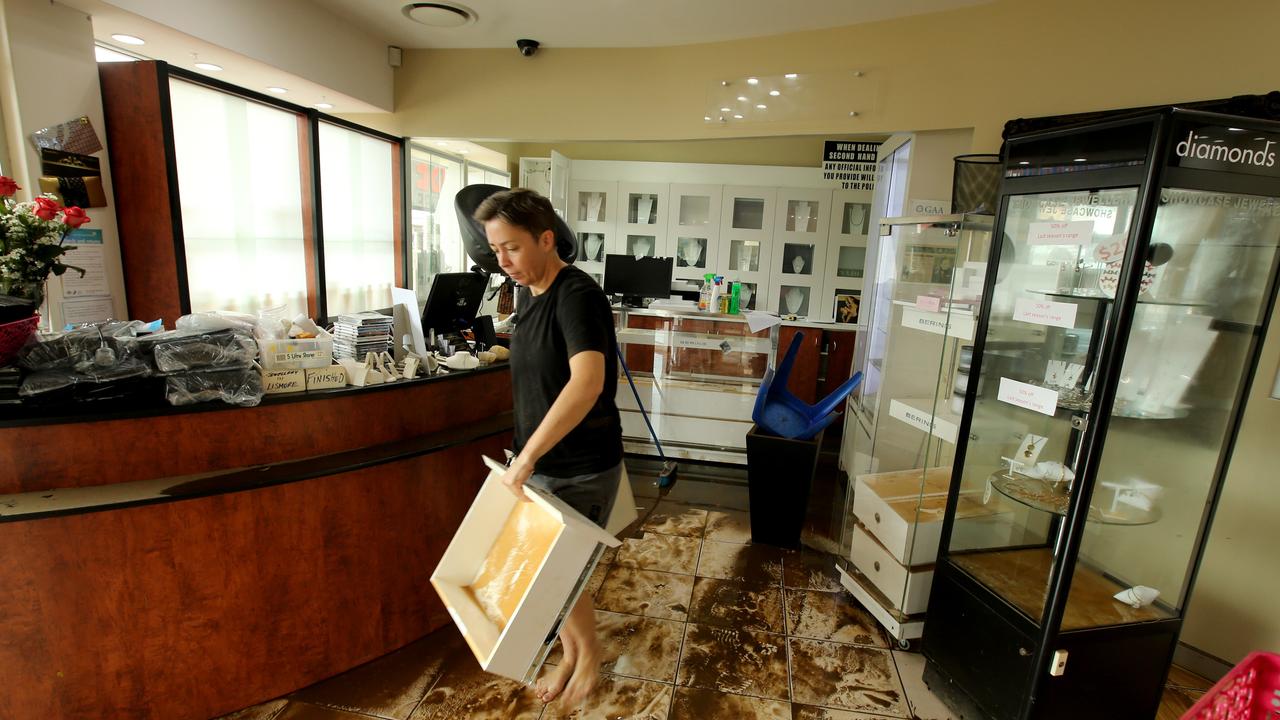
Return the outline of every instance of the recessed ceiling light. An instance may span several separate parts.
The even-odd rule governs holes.
[[[276,86],[270,86],[265,89],[268,91],[277,94],[283,94],[288,92],[287,88]]]
[[[749,99],[745,96],[739,96],[738,95],[737,100],[741,102],[745,102]]]
[[[739,114],[734,114],[734,116],[732,116],[736,119],[743,119],[743,115]]]
[[[132,45],[144,45],[145,41],[138,37],[126,34],[111,34],[112,39],[125,44]]]
[[[204,70],[214,72],[222,71],[223,67],[216,64],[205,62],[196,62],[194,67]]]
[[[1072,161],[1077,162],[1086,162],[1088,158],[1076,158]]]
[[[1246,129],[1235,127],[1227,127],[1228,131],[1233,132],[1244,132],[1245,130]]]
[[[783,76],[787,79],[794,79],[798,77],[799,76],[795,73],[788,73]]]
[[[1031,164],[1029,161],[1020,161],[1018,164],[1022,166],[1026,166]]]
[[[771,90],[769,93],[770,96],[779,96],[781,95],[780,91],[775,89],[776,90]]]
[[[315,103],[314,106],[315,108],[324,110],[331,109],[334,107],[332,104],[325,102]]]
[[[704,116],[704,121],[710,121],[712,117],[708,116]]]
[[[449,2],[413,2],[402,6],[402,13],[411,20],[428,26],[449,28],[462,26],[475,21],[477,17],[476,12],[464,6]]]
[[[759,83],[759,79],[754,77],[750,77],[746,79],[749,85],[755,85]]]
[[[767,109],[767,105],[765,104],[757,104],[755,107],[762,110]]]
[[[732,108],[726,107],[721,107],[720,110],[722,112],[730,112]]]

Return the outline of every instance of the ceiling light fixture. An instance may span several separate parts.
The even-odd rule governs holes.
[[[782,95],[780,91],[775,89],[776,90],[771,90],[769,93],[770,96],[774,96],[774,97]]]
[[[754,77],[751,77],[747,78],[747,83],[751,85],[756,85],[759,83],[759,79]]]
[[[731,108],[727,107],[721,107],[720,110],[722,112],[731,112]]]
[[[743,115],[739,114],[734,114],[734,116],[732,116],[736,119],[743,119]]]
[[[271,93],[280,94],[284,94],[288,92],[287,88],[276,86],[270,86],[265,89]]]
[[[741,102],[745,102],[749,99],[745,96],[741,96],[741,95],[737,97],[737,100]]]
[[[704,116],[704,121],[710,121],[712,117],[708,116]]]
[[[1078,163],[1087,161],[1087,158],[1074,158],[1074,160],[1073,161]]]
[[[111,34],[112,39],[125,44],[132,45],[144,45],[145,41],[138,37],[126,34]]]
[[[765,104],[758,104],[757,103],[756,108],[762,110],[767,109],[767,105]]]
[[[795,73],[788,73],[783,76],[787,79],[795,79],[799,76]]]
[[[327,102],[322,102],[314,104],[314,108],[325,110],[331,109],[335,106]]]
[[[218,72],[223,70],[222,66],[213,63],[203,62],[197,62],[194,64],[196,68],[212,72]]]
[[[1020,161],[1018,164],[1021,166],[1026,166],[1032,164],[1028,161]]]
[[[402,6],[402,13],[409,19],[415,22],[432,27],[451,28],[459,27],[474,22],[477,18],[477,14],[471,9],[464,6],[449,2],[413,2]]]

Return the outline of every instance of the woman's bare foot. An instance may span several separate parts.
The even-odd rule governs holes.
[[[575,663],[566,656],[562,662],[549,674],[538,680],[535,687],[535,692],[538,698],[545,704],[551,702],[561,695],[574,673]]]
[[[593,633],[585,639],[583,646],[579,648],[579,656],[567,684],[562,686],[562,691],[560,695],[562,708],[575,708],[581,705],[595,688],[599,681],[599,667],[601,652],[598,640]]]

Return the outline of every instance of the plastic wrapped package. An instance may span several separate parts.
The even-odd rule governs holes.
[[[226,330],[235,330],[245,333],[252,333],[258,324],[258,317],[249,314],[226,311],[211,311],[184,315],[178,318],[174,325],[177,330],[201,333],[208,333]]]
[[[258,405],[263,397],[262,375],[253,367],[189,372],[167,376],[166,381],[166,397],[170,404],[177,406],[220,400],[229,404],[250,407]]]
[[[24,347],[18,358],[18,364],[29,370],[73,369],[86,364],[102,367],[127,360],[139,354],[137,334],[147,328],[146,324],[139,321],[111,321],[104,323],[84,326]]]
[[[228,330],[208,333],[176,331],[155,336],[149,340],[156,367],[161,373],[176,373],[202,369],[223,368],[249,368],[257,355],[257,345],[248,333],[238,330]]]

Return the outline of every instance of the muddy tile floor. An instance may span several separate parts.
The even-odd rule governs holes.
[[[705,490],[682,501],[637,498],[638,504],[652,508],[643,522],[628,531],[622,547],[604,554],[587,590],[594,599],[603,648],[601,685],[580,709],[543,704],[522,685],[484,673],[455,629],[450,625],[396,652],[288,696],[225,716],[224,720],[566,720],[708,720],[886,720],[890,718],[941,720],[953,717],[922,683],[923,656],[898,650],[868,612],[840,586],[831,555],[809,547],[795,552],[750,543],[749,522],[744,497],[724,497],[721,505],[695,504],[689,499],[708,500]],[[1158,720],[1175,720],[1211,683],[1175,668]],[[561,659],[558,647],[548,659],[547,671]]]

